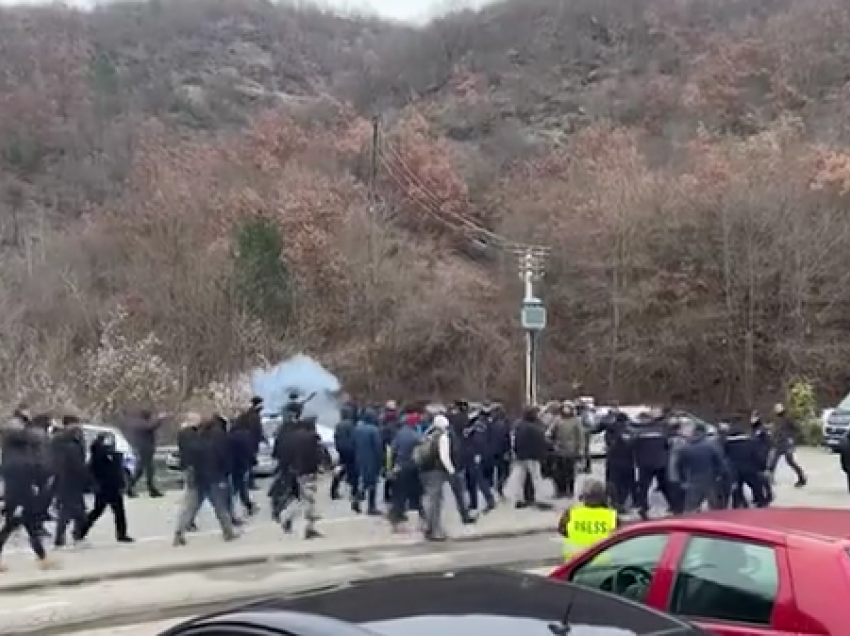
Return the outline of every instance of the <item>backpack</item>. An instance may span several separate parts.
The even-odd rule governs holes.
[[[429,467],[435,463],[438,458],[439,450],[439,439],[444,432],[440,430],[433,430],[426,433],[421,440],[413,450],[412,458],[414,463],[419,467]]]

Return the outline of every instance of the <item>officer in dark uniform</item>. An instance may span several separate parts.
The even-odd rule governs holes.
[[[655,409],[651,420],[635,428],[633,445],[637,470],[637,508],[642,519],[647,519],[649,510],[649,492],[653,481],[657,482],[658,487],[665,499],[669,508],[673,506],[669,495],[667,479],[667,471],[669,460],[669,451],[666,422],[660,411]]]
[[[704,503],[710,499],[718,479],[725,471],[725,465],[721,449],[715,441],[708,438],[705,425],[697,422],[691,436],[678,452],[677,470],[684,486],[684,512],[698,512]]]
[[[764,494],[760,478],[759,463],[756,444],[751,435],[747,434],[740,425],[732,424],[726,438],[724,448],[730,474],[730,481],[732,485],[731,499],[733,508],[742,508],[749,507],[743,490],[745,485],[750,489],[756,507],[765,507],[767,503],[764,498]]]
[[[635,491],[635,467],[633,441],[633,435],[629,428],[629,421],[627,416],[618,410],[613,410],[593,429],[592,434],[603,432],[606,449],[605,474],[606,487],[614,507],[622,514],[627,511],[628,503]]]
[[[755,448],[755,458],[758,468],[758,475],[762,490],[764,499],[769,504],[773,502],[774,497],[771,477],[769,471],[769,462],[773,448],[772,439],[768,428],[764,425],[758,412],[754,411],[751,415],[751,426],[752,436]]]

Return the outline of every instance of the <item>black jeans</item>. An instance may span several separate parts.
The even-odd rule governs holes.
[[[391,523],[399,523],[408,511],[416,511],[422,514],[422,490],[418,468],[412,461],[402,464],[396,475],[392,491],[392,503],[389,515]]]
[[[798,483],[804,482],[806,478],[804,472],[795,459],[793,445],[786,446],[777,448],[773,453],[770,460],[769,471],[774,475],[780,459],[784,458],[786,463],[796,475]]]
[[[649,510],[649,492],[653,481],[657,481],[659,489],[667,502],[668,506],[671,504],[667,483],[666,467],[660,467],[656,468],[638,466],[637,499],[636,506],[640,512],[646,514]]]
[[[484,475],[481,463],[473,460],[464,467],[464,471],[465,484],[468,496],[469,507],[472,511],[478,509],[478,495],[480,490],[484,498],[487,508],[493,508],[496,504],[489,484]]]
[[[556,488],[556,495],[560,497],[564,496],[569,497],[573,497],[575,493],[576,471],[576,461],[575,457],[561,456],[552,457],[552,469],[553,473],[552,478]]]
[[[55,545],[60,546],[64,545],[66,541],[66,533],[68,526],[72,525],[72,535],[74,540],[79,540],[84,536],[87,525],[87,517],[83,491],[67,491],[60,489],[56,493],[55,497],[58,509],[55,533]]]
[[[2,527],[0,527],[0,552],[17,529],[23,526],[27,534],[31,548],[38,558],[42,560],[47,556],[40,538],[40,521],[37,502],[27,502],[31,505],[21,506],[11,501],[5,501],[6,508]]]
[[[87,522],[83,536],[84,538],[96,522],[103,514],[108,506],[112,512],[114,519],[116,539],[122,539],[126,537],[128,531],[126,514],[123,497],[119,494],[112,493],[105,495],[96,495],[94,508],[88,513]]]
[[[254,505],[250,498],[249,483],[249,477],[250,467],[236,467],[231,476],[231,483],[232,493],[235,499],[238,499],[248,515],[253,514],[254,509]]]

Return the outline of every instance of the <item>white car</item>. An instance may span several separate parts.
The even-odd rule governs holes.
[[[115,449],[123,455],[123,465],[126,483],[130,483],[135,472],[138,463],[138,459],[135,451],[126,436],[117,428],[112,426],[89,423],[84,423],[81,427],[85,441],[86,455],[88,461],[90,446],[99,434],[104,433],[112,437]]]

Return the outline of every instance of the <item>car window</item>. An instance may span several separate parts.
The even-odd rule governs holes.
[[[703,537],[694,537],[689,540],[677,570],[671,597],[670,609],[672,613],[691,617],[763,625],[769,625],[779,586],[779,572],[774,547],[730,539]]]
[[[589,561],[581,565],[571,573],[570,580],[577,584],[614,593],[638,601],[643,601],[649,590],[651,580],[661,560],[669,537],[667,533],[643,535],[626,539],[613,544],[598,553]]]

